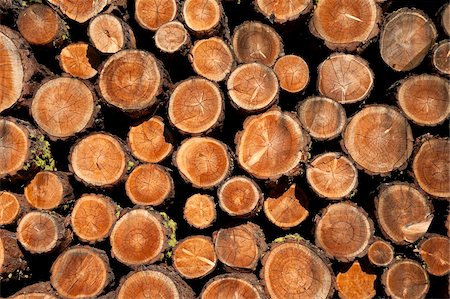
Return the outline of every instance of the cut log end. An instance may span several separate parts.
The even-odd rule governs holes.
[[[188,33],[183,24],[177,21],[172,21],[161,26],[156,32],[154,37],[157,48],[163,52],[170,53],[174,53],[181,50],[185,46],[189,44],[190,38]]]
[[[109,54],[118,52],[126,46],[127,39],[127,35],[130,35],[131,29],[127,30],[129,25],[126,25],[118,18],[113,15],[109,14],[101,14],[92,19],[89,25],[88,30],[88,34],[93,45],[96,49],[103,53]],[[134,39],[134,35],[132,38]]]
[[[14,175],[23,168],[30,155],[29,150],[30,152],[31,143],[28,137],[29,133],[26,127],[18,123],[14,119],[0,118],[0,151],[2,158],[0,161],[0,178],[7,176]]]
[[[55,291],[52,287],[50,283],[51,282],[39,282],[27,286],[23,288],[10,297],[12,299],[57,299],[58,297]]]
[[[339,298],[344,299],[351,299],[355,298],[368,299],[372,298],[376,295],[375,286],[375,281],[378,275],[366,273],[361,267],[358,261],[354,261],[352,265],[347,272],[342,272],[338,273],[336,280],[337,287],[339,294]]]
[[[0,191],[0,226],[12,224],[17,220],[20,215],[23,208],[21,205],[23,200],[21,195],[16,194],[6,191]]]
[[[357,186],[358,182],[358,174],[357,170],[351,161],[340,153],[336,152],[331,152],[316,156],[307,169],[306,174],[307,182],[316,193],[320,196],[329,199],[337,200],[348,197],[350,196]]]
[[[208,281],[202,291],[200,297],[202,299],[233,298],[260,299],[265,298],[264,293],[260,286],[258,281],[254,276],[238,273],[234,273],[232,274],[225,274],[219,275]]]
[[[183,213],[184,217],[188,224],[194,227],[199,229],[203,229],[211,226],[216,219],[216,208],[215,203],[213,197],[203,194],[195,194],[188,198],[185,204]]]
[[[207,33],[212,31],[216,27],[220,24],[221,17],[222,13],[222,9],[218,1],[214,0],[186,0],[183,5],[183,16],[186,24],[188,28],[195,32],[200,33]]]
[[[151,0],[135,0],[135,18],[139,25],[146,29],[150,30],[155,31],[163,25],[173,20],[177,13],[177,2],[174,0],[164,0],[156,2]]]
[[[18,30],[27,42],[34,45],[45,45],[49,44],[57,39],[61,33],[60,20],[56,12],[47,5],[39,4],[33,4],[23,9],[18,16],[17,23]]]
[[[24,258],[23,254],[18,245],[16,235],[9,231],[0,228],[0,274],[9,274],[14,272],[17,270],[25,270],[27,264]]]
[[[219,204],[221,209],[231,216],[242,217],[248,217],[252,216],[260,209],[263,197],[261,190],[254,180],[244,176],[235,176],[225,181],[220,187],[217,192]]]
[[[90,59],[94,50],[89,44],[80,42],[81,43],[76,43],[70,44],[62,49],[59,58],[61,67],[63,71],[75,77],[82,79],[89,79],[97,75],[97,71],[91,63]]]
[[[393,261],[394,257],[394,249],[391,244],[383,240],[377,240],[371,244],[368,250],[368,251],[367,255],[370,262],[372,264],[376,266],[383,267],[388,265]]]
[[[444,75],[450,75],[450,40],[447,39],[442,41],[434,48],[432,56],[432,61],[433,65],[438,72]],[[448,9],[449,11],[449,19],[450,17],[450,9]]]
[[[49,0],[48,2],[54,5],[60,9],[62,13],[63,13],[69,18],[79,23],[84,23],[90,19],[95,16],[103,10],[107,4],[109,4],[108,0],[94,0],[87,2],[82,2],[62,0]]]
[[[449,237],[433,234],[421,241],[418,247],[419,253],[422,259],[425,263],[427,267],[426,268],[429,273],[436,276],[442,276],[450,274],[450,257],[448,253],[448,249],[450,248],[450,241]]]
[[[450,5],[447,3],[444,7],[442,12],[441,23],[442,26],[448,37],[449,35],[450,37]]]
[[[285,55],[278,59],[274,66],[274,71],[278,78],[279,82],[281,88],[286,91],[292,93],[297,93],[303,91],[306,87],[309,82],[309,69],[308,65],[302,57],[294,55]]]
[[[265,16],[269,19],[274,21],[278,23],[284,23],[288,21],[296,20],[300,15],[305,14],[310,11],[313,5],[311,0],[297,0],[288,2],[280,1],[282,2],[277,2],[265,0],[255,0],[254,2],[257,10],[261,12]]]

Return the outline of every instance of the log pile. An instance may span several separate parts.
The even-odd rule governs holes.
[[[450,6],[446,1],[338,0],[223,1],[219,0],[0,0],[0,298],[161,298],[200,299],[395,298],[449,298],[450,253],[450,143],[449,136],[450,100]]]

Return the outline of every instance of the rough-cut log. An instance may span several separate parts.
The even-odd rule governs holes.
[[[297,108],[299,119],[303,126],[313,138],[320,140],[328,140],[337,137],[342,131],[346,123],[347,119],[345,111],[341,104],[331,99],[323,97],[310,97],[300,103]]]
[[[330,205],[321,212],[321,216],[316,218],[315,240],[315,244],[321,248],[329,255],[340,261],[351,261],[366,254],[370,242],[374,232],[373,222],[367,215],[365,211],[351,202],[342,202]]]
[[[218,185],[228,176],[231,171],[233,166],[227,146],[220,141],[209,137],[193,137],[183,141],[181,145],[173,157],[173,161],[175,165],[184,179],[191,183],[194,187],[199,188],[208,189]]]
[[[397,99],[400,107],[408,118],[418,125],[425,126],[435,126],[447,119],[450,114],[450,96],[449,92],[450,84],[447,79],[434,75],[423,74],[410,77],[402,82],[397,91]]]
[[[434,47],[432,55],[432,63],[436,70],[440,73],[444,75],[450,75],[450,40],[447,39],[440,42]],[[450,17],[450,8],[449,10],[449,19]]]
[[[116,215],[115,206],[112,200],[108,197],[98,194],[85,194],[78,199],[71,213],[70,220],[72,230],[79,239],[85,242],[93,243],[101,241],[108,237],[116,220]]]
[[[17,194],[7,191],[0,191],[0,226],[13,224],[21,217],[23,213],[29,209],[28,205],[23,195]]]
[[[283,229],[288,229],[297,226],[307,218],[309,214],[308,210],[306,209],[307,203],[307,198],[303,191],[299,189],[296,193],[296,185],[292,184],[286,192],[277,198],[267,198],[264,202],[263,209],[266,216],[273,224]]]
[[[158,163],[165,159],[172,151],[173,147],[166,137],[166,131],[164,122],[162,118],[157,115],[135,126],[132,126],[129,131],[127,140],[133,156],[144,162],[154,163]]]
[[[215,0],[186,0],[183,4],[182,14],[185,22],[186,26],[196,34],[199,35],[209,35],[215,32],[218,28],[221,22],[221,18],[223,13],[223,9],[219,1]]]
[[[72,147],[69,159],[71,168],[77,178],[86,184],[99,187],[107,187],[116,184],[124,179],[124,176],[127,170],[128,156],[121,141],[117,138],[107,133],[96,132],[80,140]]]
[[[42,254],[51,252],[63,248],[69,244],[72,238],[72,233],[66,228],[66,224],[63,217],[55,213],[34,211],[27,214],[18,222],[17,231],[17,238],[20,243],[25,249],[33,254]]]
[[[64,32],[63,24],[57,13],[52,9],[49,6],[37,3],[26,7],[20,13],[17,19],[17,26],[20,33],[27,42],[33,45],[48,45],[52,43],[56,44],[62,41]]]
[[[260,63],[248,63],[237,67],[230,75],[227,81],[227,87],[229,96],[232,101],[232,104],[238,108],[248,112],[256,112],[264,110],[268,108],[278,100],[279,85],[277,77],[272,69]]]
[[[370,245],[368,251],[367,256],[371,264],[375,265],[376,266],[383,267],[388,265],[393,261],[394,257],[394,249],[392,245],[386,241],[379,239],[377,239]]]
[[[450,4],[447,3],[443,8],[442,11],[441,21],[441,25],[448,37],[449,35],[450,37]]]
[[[190,236],[180,241],[174,249],[172,257],[173,266],[183,278],[190,279],[201,278],[212,272],[215,268],[217,264],[217,257],[214,249],[214,245],[209,237],[200,236]]]
[[[309,69],[308,65],[302,57],[295,55],[285,55],[278,59],[273,67],[274,71],[278,78],[280,87],[284,90],[291,93],[296,93],[301,91],[305,89],[309,82]]]
[[[240,269],[255,270],[261,257],[267,249],[264,234],[260,227],[250,222],[249,223],[225,229],[221,229],[213,234],[213,239],[216,253],[218,258],[225,266],[236,269]]]
[[[96,49],[103,53],[112,54],[110,53],[115,53],[125,48],[136,48],[136,43],[133,31],[129,25],[112,14],[101,14],[92,19],[89,24],[88,30],[88,34],[92,44]]]
[[[426,271],[422,267],[420,264],[415,261],[407,259],[403,259],[395,262],[382,274],[382,281],[386,294],[394,299],[421,299],[425,298],[430,286],[429,278]]]
[[[163,224],[163,220],[159,214],[155,212],[142,209],[134,209],[123,215],[115,224],[110,236],[111,250],[111,255],[122,263],[132,267],[152,263],[162,258],[163,253],[168,245],[168,230]]]
[[[323,0],[317,2],[310,24],[310,29],[315,35],[324,40],[327,47],[333,50],[339,49],[352,51],[367,43],[379,33],[378,23],[381,17],[381,12],[374,0]]]
[[[395,183],[391,185],[382,186],[378,196],[375,201],[376,214],[379,225],[384,235],[396,244],[405,244],[414,242],[423,236],[427,231],[433,218],[433,209],[431,204],[425,196],[414,187],[406,183]]]
[[[245,176],[235,176],[226,180],[217,190],[217,195],[220,208],[230,216],[243,217],[250,217],[255,215],[260,210],[263,199],[263,195],[261,190],[255,181]]]
[[[122,50],[109,58],[105,63],[100,73],[98,85],[101,94],[106,102],[126,112],[139,112],[144,109],[149,108],[157,102],[156,97],[162,92],[163,76],[163,72],[161,69],[161,63],[150,53],[140,50]]]
[[[17,270],[23,270],[26,268],[27,264],[21,251],[17,243],[16,235],[12,232],[0,228],[0,274],[7,274],[12,273]]]
[[[61,69],[65,72],[75,77],[82,79],[89,79],[97,75],[97,71],[91,63],[90,59],[95,56],[94,51],[95,51],[89,44],[82,42],[70,44],[62,49],[59,58]]]
[[[385,175],[394,170],[404,167],[412,152],[413,148],[413,138],[411,128],[407,120],[394,108],[390,106],[380,105],[373,105],[362,109],[351,118],[343,133],[343,148],[351,157],[356,163],[360,167],[370,174],[376,174]]]
[[[189,57],[194,70],[198,74],[210,80],[218,82],[224,80],[226,76],[230,73],[234,63],[234,57],[229,47],[222,38],[213,37],[212,38],[199,40],[194,45],[191,50],[191,54]]]
[[[119,299],[140,298],[167,298],[190,299],[194,299],[194,294],[192,290],[171,268],[163,266],[148,266],[145,270],[132,272],[123,279],[117,291],[117,294],[115,298]]]
[[[190,43],[190,37],[188,33],[183,24],[177,21],[172,21],[161,26],[156,32],[154,38],[157,48],[164,52],[169,53],[173,53],[178,51],[182,51],[184,47],[187,47]]]
[[[50,282],[40,282],[25,287],[10,297],[12,299],[56,299],[58,298],[57,294],[50,284]]]
[[[255,276],[250,274],[235,273],[231,274],[224,274],[216,276],[208,281],[201,292],[200,299],[225,299],[234,298],[257,299],[265,299],[266,296],[259,282]]]
[[[69,182],[68,174],[61,172],[42,171],[36,174],[36,175],[24,189],[24,194],[29,204],[33,207],[37,209],[51,210],[54,209],[68,201],[74,198],[73,190]]]
[[[46,132],[51,139],[64,139],[74,135],[84,130],[92,125],[98,109],[95,105],[96,99],[94,92],[84,83],[78,79],[61,77],[49,81],[42,85],[37,91],[33,99],[31,107],[31,113],[38,126]]]
[[[357,170],[351,161],[341,153],[337,152],[330,152],[316,156],[307,168],[306,173],[306,179],[312,190],[320,196],[328,199],[337,200],[349,197],[356,189],[358,182],[358,174]]]
[[[279,109],[274,109],[255,116],[248,117],[243,124],[243,131],[237,133],[235,140],[236,146],[237,159],[242,168],[257,178],[275,180],[284,175],[293,175],[299,172],[299,162],[306,160],[306,152],[310,139],[308,134],[301,128],[300,123],[294,115],[287,112],[283,112]]]
[[[268,66],[272,66],[283,51],[283,47],[281,38],[272,27],[258,22],[244,22],[235,29],[232,39],[232,46],[236,57],[239,63],[245,63],[258,62]]]
[[[194,194],[187,199],[184,208],[183,214],[184,218],[188,224],[194,227],[199,229],[203,229],[211,226],[216,219],[216,208],[215,203],[213,197],[205,194]]]
[[[450,243],[450,239],[444,235],[431,234],[426,237],[426,239],[422,240],[419,245],[418,248],[419,253],[423,261],[425,262],[427,271],[431,274],[437,276],[442,276],[450,274],[450,257],[449,253]]]
[[[375,282],[377,275],[373,274],[369,274],[364,271],[361,267],[358,261],[354,261],[351,267],[345,272],[339,272],[336,278],[337,289],[339,293],[339,297],[342,299],[352,299],[356,298],[363,299],[369,299],[373,298],[376,294],[375,287]]]
[[[341,53],[334,53],[319,65],[318,70],[318,79],[317,83],[318,91],[323,95],[343,104],[354,103],[366,99],[369,95],[374,85],[374,75],[367,61],[358,56]]]
[[[154,206],[162,204],[166,200],[173,197],[174,193],[174,183],[171,176],[166,168],[163,167],[156,164],[142,164],[133,169],[133,170],[128,177],[125,186],[125,190],[127,195],[134,204],[145,206],[149,205]]]
[[[412,165],[413,173],[418,184],[424,191],[432,196],[442,198],[450,198],[450,157],[449,153],[450,149],[450,140],[447,138],[425,138],[415,156]]]
[[[58,294],[65,298],[92,298],[101,294],[105,287],[113,281],[114,277],[110,267],[108,257],[104,251],[87,246],[73,246],[57,257],[50,270],[51,274],[50,280],[53,287],[57,290]]]
[[[330,298],[334,292],[334,275],[325,258],[319,255],[319,251],[311,246],[306,242],[286,239],[280,243],[273,243],[270,250],[263,258],[263,267],[261,271],[261,278],[263,279],[266,291],[271,298],[276,299],[294,298],[315,299],[321,299]]]
[[[160,0],[156,1],[152,0],[135,0],[135,18],[139,25],[146,29],[154,31],[161,27],[163,25],[173,20],[177,13],[177,2],[174,0]]]
[[[108,0],[98,0],[84,1],[60,0],[48,0],[49,3],[55,6],[60,9],[62,13],[63,13],[69,18],[79,23],[83,23],[95,16],[102,11],[109,2]]]
[[[260,12],[270,20],[273,20],[278,23],[283,23],[297,19],[301,15],[308,13],[312,9],[313,5],[313,1],[311,0],[280,1],[261,0],[255,0],[254,3],[256,10]]]
[[[192,77],[178,84],[173,91],[170,97],[168,109],[168,114],[170,122],[183,133],[192,134],[201,134],[210,131],[219,125],[224,116],[224,103],[223,96],[218,85],[206,79],[198,77]]]
[[[386,64],[396,71],[408,71],[418,66],[422,61],[435,41],[437,36],[437,32],[433,23],[426,14],[421,11],[416,9],[402,8],[392,13],[386,18],[381,35],[379,43],[381,56]]]

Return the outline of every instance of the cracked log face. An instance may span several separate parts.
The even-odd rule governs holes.
[[[74,232],[80,240],[87,242],[93,243],[104,240],[108,237],[113,226],[116,220],[115,207],[111,199],[103,195],[97,194],[86,194],[77,200],[71,214],[70,219],[71,225]]]
[[[213,197],[205,194],[194,194],[187,199],[185,205],[183,213],[184,218],[188,224],[194,227],[199,229],[203,229],[208,227],[212,225],[216,218],[216,208],[215,203]]]
[[[242,217],[251,216],[259,210],[263,196],[261,190],[254,180],[244,176],[234,176],[223,183],[219,188],[217,192],[219,204],[220,208],[229,215],[232,216]]]
[[[1,32],[0,33],[0,65],[2,66],[0,69],[0,86],[2,86],[2,90],[0,93],[0,113],[14,105],[18,101],[21,96],[22,92],[24,77],[24,72],[21,57],[18,49],[10,38]]]
[[[218,1],[214,0],[186,0],[183,5],[183,9],[182,13],[186,24],[188,28],[195,32],[202,33],[206,33],[212,30],[219,25],[222,13],[222,9]]]
[[[332,99],[342,104],[354,103],[366,99],[369,95],[374,85],[374,75],[367,61],[357,56],[343,53],[335,53],[330,56],[318,66],[318,82],[317,80],[318,91],[324,96]]]
[[[305,14],[311,10],[312,6],[312,0],[304,0],[282,1],[260,0],[255,0],[254,2],[257,9],[264,15],[271,20],[274,19],[278,23],[285,23],[285,22],[297,19],[301,14]]]
[[[223,117],[224,107],[223,97],[218,85],[200,77],[195,77],[190,79],[183,81],[176,86],[170,97],[168,109],[168,114],[170,122],[183,133],[194,134],[199,134],[207,132],[217,126]]]
[[[104,133],[94,133],[80,140],[72,148],[70,156],[70,163],[75,175],[86,184],[96,186],[108,186],[118,183],[123,177],[126,171],[127,165],[127,157],[121,144],[116,138],[111,135]]]
[[[351,161],[340,153],[336,152],[331,152],[322,154],[314,158],[314,159],[307,168],[306,174],[307,182],[311,187],[319,196],[335,200],[341,199],[349,196],[355,189],[358,183],[358,174],[357,170]]]
[[[417,124],[424,126],[434,126],[439,124],[449,117],[450,113],[450,93],[449,95],[450,84],[448,80],[439,76],[423,74],[410,77],[403,82],[400,86],[397,93],[397,98],[399,105],[407,117]]]
[[[135,0],[135,18],[139,25],[144,28],[150,30],[155,31],[163,25],[173,20],[177,13],[177,4],[175,0],[163,0],[159,1],[149,0]]]
[[[375,265],[376,266],[382,267],[386,266],[392,262],[394,258],[394,248],[387,242],[383,240],[376,240],[376,241],[372,243],[369,247],[368,251],[367,256],[371,264]]]
[[[56,12],[46,5],[40,4],[33,4],[22,10],[18,17],[17,22],[18,30],[27,42],[34,45],[47,45],[56,39],[60,32],[60,21]]]
[[[423,194],[413,187],[407,184],[398,184],[398,183],[382,188],[375,203],[376,210],[376,214],[379,225],[384,235],[396,244],[402,244],[413,243],[423,236],[427,231],[433,218],[432,205]]]
[[[53,264],[51,270],[51,276],[50,278],[52,286],[57,290],[58,294],[66,298],[78,298],[95,297],[101,294],[103,290],[113,279],[107,256],[104,251],[92,248],[88,246],[75,246],[70,248],[59,256]]]
[[[21,214],[21,210],[26,207],[21,207],[22,203],[21,200],[20,195],[15,194],[7,191],[0,191],[0,226],[7,225],[14,223]]]
[[[373,234],[373,224],[371,220],[364,211],[363,209],[350,202],[342,202],[335,204],[329,205],[322,213],[316,224],[315,235],[315,243],[329,255],[340,261],[349,261],[353,260],[357,257],[364,255],[366,251]]]
[[[384,175],[405,165],[411,155],[413,147],[413,138],[411,128],[406,119],[394,108],[390,106],[378,105],[373,105],[362,109],[351,118],[344,131],[343,136],[343,144],[344,148],[355,162],[368,173]]]
[[[339,298],[344,299],[352,299],[356,298],[365,299],[369,299],[373,298],[376,294],[375,287],[375,283],[377,276],[376,274],[370,274],[365,272],[361,267],[358,261],[354,261],[352,265],[347,272],[339,272],[336,279],[337,288],[339,293]]]
[[[190,279],[201,278],[212,272],[216,268],[217,262],[217,257],[214,249],[214,245],[209,237],[202,236],[191,236],[179,242],[173,251],[172,259],[174,267],[183,278]]]
[[[121,20],[114,16],[109,14],[101,14],[91,20],[89,24],[88,30],[88,34],[94,47],[100,51],[100,52],[109,54],[118,52],[125,46],[126,38],[123,26]]]
[[[94,49],[90,45],[86,43],[81,42],[77,43],[70,44],[62,49],[59,57],[62,70],[67,73],[75,77],[82,79],[89,79],[97,75],[97,71],[92,65],[90,61],[90,57]]]
[[[234,274],[227,274],[219,275],[213,278],[207,282],[201,293],[200,298],[203,299],[225,299],[234,298],[257,299],[262,299],[266,298],[263,292],[260,288],[258,281],[252,276],[248,276],[244,274],[232,273]]]
[[[147,52],[139,50],[123,50],[108,58],[104,65],[100,74],[98,86],[101,94],[106,102],[125,111],[131,112],[140,110],[151,107],[157,101],[156,97],[161,93],[162,88],[163,76],[160,69],[159,63],[153,55]]]
[[[432,138],[422,143],[413,160],[412,167],[415,178],[422,190],[434,197],[446,198],[450,198],[450,157],[449,153],[450,149],[450,142],[448,139]]]
[[[278,78],[280,87],[284,90],[291,93],[296,93],[304,90],[309,82],[309,68],[307,63],[302,57],[294,55],[285,55],[278,59],[273,68],[274,71]]]
[[[103,10],[108,3],[108,0],[97,0],[85,1],[61,0],[49,0],[48,2],[54,5],[58,8],[69,18],[79,23],[83,23],[95,16]]]
[[[56,208],[66,201],[66,197],[72,197],[72,188],[69,183],[67,175],[58,172],[42,171],[35,175],[35,176],[24,189],[24,194],[29,204],[33,207],[37,209],[51,210]]]
[[[447,39],[442,41],[434,48],[433,52],[432,61],[433,65],[438,71],[440,73],[444,75],[450,75],[450,40]],[[450,17],[450,9],[449,11],[449,19]]]
[[[190,37],[188,33],[183,24],[177,21],[172,21],[161,26],[156,32],[154,37],[156,46],[162,51],[168,53],[173,53],[181,49],[181,48],[189,43]]]
[[[282,42],[280,37],[272,27],[263,24],[259,22],[245,22],[237,27],[234,32],[232,39],[232,46],[236,57],[239,63],[245,63],[258,62],[271,67],[283,50]]]
[[[427,267],[426,268],[429,273],[436,276],[442,276],[450,274],[450,257],[449,252],[450,244],[450,240],[448,237],[435,234],[432,234],[425,239],[421,241],[418,248],[420,256],[425,263]]]
[[[61,77],[47,82],[38,89],[33,99],[31,107],[31,113],[38,126],[46,132],[51,138],[58,139],[63,139],[74,135],[86,129],[92,122],[96,111],[94,93],[82,81],[72,78],[65,78]]]
[[[307,146],[309,142],[309,136],[301,127],[299,122],[294,116],[289,113],[278,110],[271,110],[267,112],[247,118],[244,124],[244,129],[236,135],[236,149],[238,161],[242,168],[257,178],[274,180],[284,175],[289,175],[298,171],[299,163],[304,160]]]
[[[20,125],[12,119],[4,118],[0,118],[0,178],[10,175],[14,175],[23,168],[30,155],[30,142],[28,138],[29,131],[24,126]]]
[[[269,252],[265,256],[263,260],[263,267],[261,271],[261,275],[267,292],[273,299],[297,298],[314,299],[312,298],[322,299],[329,298],[333,294],[334,280],[333,273],[328,266],[326,261],[319,256],[315,251],[305,244],[295,242],[287,241],[279,244],[275,244]]]
[[[413,69],[421,63],[436,40],[437,32],[433,22],[422,11],[415,9],[402,8],[388,16],[386,20],[381,34],[379,43],[381,56],[386,64],[396,71],[408,71]]]

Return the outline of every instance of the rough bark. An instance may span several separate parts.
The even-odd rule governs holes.
[[[0,228],[0,274],[8,274],[12,273],[17,270],[23,270],[27,267],[27,263],[24,258],[23,254],[18,245],[16,235],[12,232]]]

